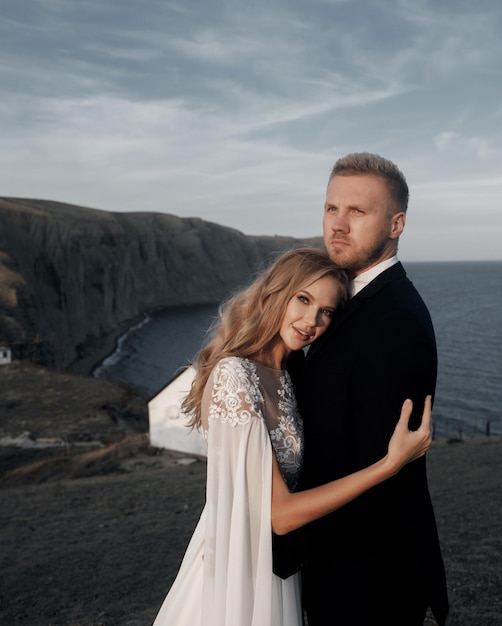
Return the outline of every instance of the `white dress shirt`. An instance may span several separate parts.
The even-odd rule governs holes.
[[[353,280],[349,282],[349,293],[351,299],[353,297],[358,293],[372,281],[381,273],[397,263],[398,261],[397,254],[392,257],[385,260],[356,276]]]

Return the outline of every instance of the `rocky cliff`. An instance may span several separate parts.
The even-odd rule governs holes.
[[[248,280],[252,274],[276,252],[301,244],[321,245],[321,239],[300,240],[286,237],[259,237],[247,236],[238,231],[196,218],[181,218],[173,215],[152,213],[113,213],[48,201],[0,197],[0,345],[10,345],[16,358],[28,358],[56,368],[83,372],[104,357],[112,339],[125,330],[145,313],[173,306],[218,302],[231,291]]]

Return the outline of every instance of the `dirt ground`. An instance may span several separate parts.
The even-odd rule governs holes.
[[[149,447],[145,396],[109,382],[48,372],[31,366],[17,365],[0,368],[0,594],[0,624],[7,626],[147,626],[151,624],[174,577],[204,502],[205,460]],[[500,626],[502,622],[502,499],[502,437],[490,437],[457,442],[435,441],[428,455],[429,477],[447,573],[451,607],[448,626]],[[18,437],[24,432],[33,444],[31,448],[9,445],[8,437]],[[49,438],[60,440],[57,448],[36,447],[34,439],[41,445]]]

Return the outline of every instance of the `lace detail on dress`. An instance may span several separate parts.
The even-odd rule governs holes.
[[[215,368],[213,376],[212,402],[209,407],[209,420],[219,419],[224,423],[228,422],[233,426],[248,423],[253,411],[263,419],[261,411],[258,405],[264,401],[259,389],[259,381],[256,371],[256,367],[251,362],[234,357],[221,359]]]
[[[208,411],[208,427],[210,421],[217,419],[234,427],[248,423],[252,417],[257,417],[265,422],[283,476],[290,489],[295,489],[303,461],[303,426],[294,394],[291,380],[288,373],[267,368],[247,359],[236,357],[226,357],[219,362],[213,371],[211,394]],[[207,439],[207,428],[203,430]]]
[[[303,422],[301,421],[290,377],[286,374],[280,378],[281,387],[277,391],[279,398],[278,407],[281,412],[277,417],[278,426],[270,430],[270,437],[282,472],[287,481],[290,488],[296,486],[296,482],[303,463]],[[292,477],[293,484],[289,484],[289,477]]]

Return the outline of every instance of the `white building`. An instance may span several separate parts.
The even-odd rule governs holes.
[[[193,367],[188,367],[176,378],[153,398],[148,403],[150,442],[152,446],[162,448],[204,456],[207,455],[206,446],[202,434],[187,427],[187,418],[181,409],[181,405],[189,390],[194,377],[195,371]]]
[[[11,349],[10,347],[6,347],[0,346],[0,365],[7,364],[11,363],[12,358]]]

